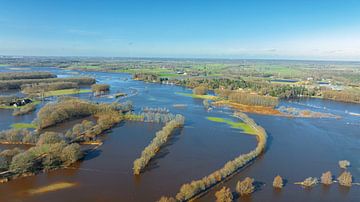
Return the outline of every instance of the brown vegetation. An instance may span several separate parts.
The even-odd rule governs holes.
[[[276,188],[281,189],[284,185],[283,180],[281,176],[278,175],[274,178],[273,183],[273,187]]]
[[[240,196],[249,195],[254,192],[255,188],[253,184],[254,180],[255,179],[247,177],[242,181],[238,181],[236,186],[236,190],[237,192]]]
[[[352,186],[352,176],[350,172],[345,171],[337,178],[338,180],[340,185],[350,187]]]
[[[233,196],[231,192],[230,188],[225,187],[221,187],[223,188],[215,193],[216,201],[217,202],[232,202],[233,200]]]
[[[172,197],[164,197],[164,196],[160,198],[161,199],[157,201],[159,202],[176,202],[176,199]]]
[[[272,107],[257,106],[253,106],[241,104],[229,101],[230,100],[220,100],[222,101],[218,101],[211,103],[214,105],[221,106],[225,105],[226,106],[230,106],[230,107],[239,111],[245,112],[248,113],[252,113],[268,115],[282,115],[282,114],[279,110],[271,108]]]
[[[328,172],[323,173],[321,177],[321,183],[325,185],[329,185],[333,183],[333,179],[332,174],[330,171],[326,171]]]

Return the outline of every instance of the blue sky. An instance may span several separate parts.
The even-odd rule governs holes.
[[[160,0],[120,0],[62,0],[56,1],[34,0],[0,0],[0,55],[33,55],[56,56],[100,56],[145,57],[197,57],[220,58],[305,59],[360,60],[360,0],[289,0],[285,1],[255,0],[222,0],[168,0],[164,1]]]

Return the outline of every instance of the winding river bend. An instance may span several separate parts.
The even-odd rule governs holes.
[[[0,185],[0,201],[157,201],[162,195],[175,196],[182,184],[201,178],[220,168],[228,161],[235,158],[240,154],[247,153],[256,147],[257,142],[254,136],[239,133],[239,129],[234,129],[223,123],[210,122],[206,117],[219,117],[237,121],[241,121],[232,116],[233,110],[226,108],[217,108],[207,112],[202,105],[202,100],[195,99],[177,94],[177,92],[190,93],[189,89],[176,86],[152,84],[132,80],[129,74],[69,71],[55,68],[29,67],[23,71],[51,71],[60,77],[79,76],[91,76],[96,78],[99,83],[107,83],[111,85],[111,95],[121,91],[130,94],[121,101],[132,100],[138,112],[143,107],[165,107],[186,117],[185,127],[175,133],[167,144],[150,163],[141,176],[133,176],[132,170],[133,162],[162,126],[157,124],[130,122],[123,122],[106,134],[104,143],[97,152],[92,153],[82,162],[77,164],[71,169],[65,169],[16,180]],[[255,178],[260,190],[254,193],[251,197],[239,199],[249,201],[360,201],[360,186],[353,186],[350,190],[334,184],[330,187],[317,186],[308,191],[292,183],[311,176],[318,177],[328,169],[335,175],[341,174],[337,162],[345,158],[353,164],[349,169],[358,183],[360,179],[360,115],[360,105],[315,99],[307,99],[289,102],[282,102],[279,106],[288,106],[339,115],[342,119],[326,118],[321,119],[293,118],[247,114],[268,131],[268,144],[266,152],[229,180],[211,190],[197,201],[213,201],[215,191],[225,185],[234,190],[237,181],[247,176]],[[0,130],[8,129],[14,123],[31,122],[35,117],[35,113],[19,117],[13,117],[10,110],[1,109],[0,114]],[[73,187],[43,194],[29,194],[31,190],[60,182],[75,183]],[[278,173],[289,181],[281,192],[274,191],[271,185],[273,179]],[[87,93],[76,96],[96,101],[111,102],[116,99],[109,97],[93,98]],[[56,130],[65,130],[69,124],[58,125]],[[180,108],[174,107],[173,104],[183,104],[187,107]],[[0,71],[14,71],[1,66]],[[0,146],[4,149],[9,146]],[[6,92],[12,94],[18,92]]]

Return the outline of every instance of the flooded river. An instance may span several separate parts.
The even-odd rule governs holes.
[[[155,201],[163,195],[174,196],[182,184],[202,177],[220,168],[228,161],[255,148],[257,143],[255,138],[225,124],[210,122],[206,117],[220,117],[237,121],[232,115],[232,109],[218,108],[207,112],[202,105],[202,100],[195,99],[177,94],[179,92],[190,94],[191,90],[177,86],[152,84],[132,80],[129,74],[69,71],[55,68],[41,68],[31,67],[25,71],[51,71],[60,77],[79,76],[91,76],[96,78],[99,83],[107,83],[111,85],[111,93],[124,92],[129,95],[119,101],[131,100],[135,106],[135,111],[140,111],[142,107],[166,107],[173,113],[179,113],[186,117],[185,127],[176,131],[166,146],[160,151],[141,175],[137,177],[132,176],[133,161],[140,156],[141,152],[149,143],[161,126],[156,124],[133,122],[123,122],[104,135],[105,142],[97,151],[92,153],[71,169],[64,169],[12,181],[0,185],[0,201],[54,201],[145,201]],[[342,117],[341,119],[327,118],[317,119],[268,116],[249,114],[257,123],[265,128],[269,136],[269,143],[265,153],[231,179],[217,186],[197,201],[215,201],[214,192],[225,185],[235,191],[236,182],[246,176],[253,177],[259,186],[257,191],[249,198],[236,199],[240,201],[360,201],[360,185],[347,189],[335,184],[329,187],[317,186],[309,190],[293,184],[308,177],[320,177],[322,172],[329,170],[336,176],[342,172],[337,164],[339,160],[348,159],[352,164],[349,169],[358,183],[360,179],[360,115],[360,105],[315,99],[307,99],[289,102],[285,101],[279,105],[335,114]],[[11,110],[0,109],[0,130],[8,129],[12,123],[30,122],[36,117],[36,113],[14,118]],[[60,182],[74,183],[74,187],[40,194],[30,194],[32,190]],[[272,180],[278,174],[284,177],[288,182],[282,191],[273,191]],[[76,96],[94,101],[111,102],[117,100],[111,96],[98,98],[92,97],[90,92]],[[70,124],[56,126],[58,131],[65,130]],[[174,107],[174,103],[186,106],[181,108]],[[11,71],[1,66],[0,71]]]

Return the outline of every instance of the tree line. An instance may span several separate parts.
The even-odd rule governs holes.
[[[360,103],[360,92],[344,91],[326,90],[322,92],[322,94],[323,98],[328,99],[339,101],[346,102]]]
[[[28,79],[42,79],[50,78],[54,78],[58,77],[56,75],[49,72],[2,72],[4,73],[0,73],[0,80],[11,80]]]
[[[36,79],[31,79],[11,80],[0,80],[0,89],[21,89],[21,86],[27,84],[47,83],[62,82],[71,82],[76,83],[79,85],[90,85],[96,83],[96,81],[94,78],[86,77],[72,77],[68,78],[56,78]]]
[[[66,89],[75,89],[79,88],[79,85],[77,83],[73,82],[66,82],[62,81],[64,82],[43,83],[39,83],[27,84],[21,85],[21,91],[26,94],[33,94],[51,91]]]
[[[161,130],[156,133],[155,137],[151,142],[142,152],[140,157],[134,161],[133,170],[133,171],[135,175],[139,175],[140,173],[146,166],[149,162],[156,154],[160,149],[168,140],[170,136],[175,128],[183,126],[185,119],[182,115],[177,114],[174,119],[166,123],[164,127]]]

